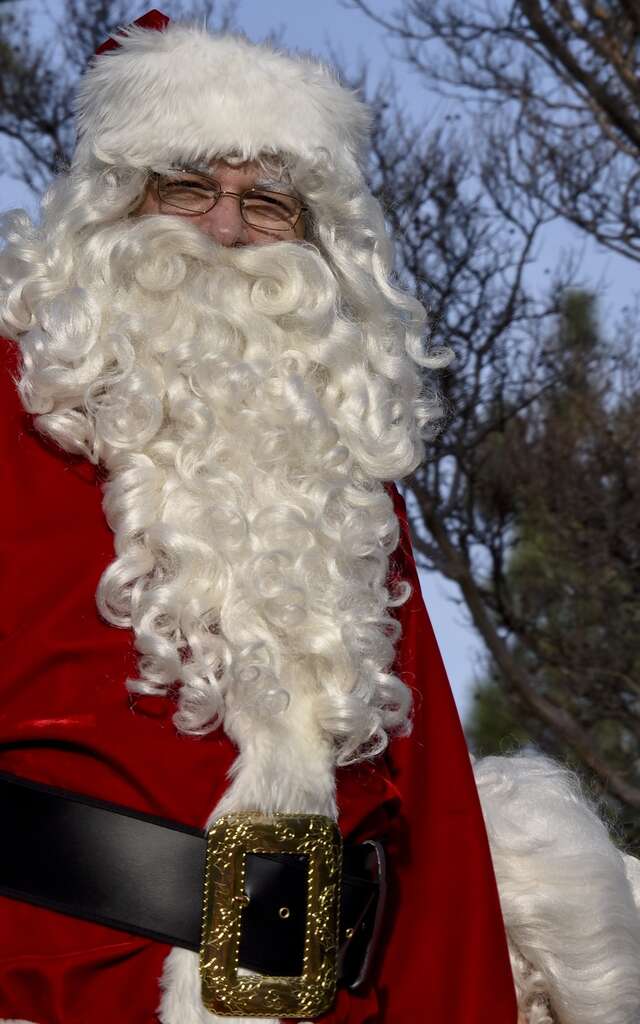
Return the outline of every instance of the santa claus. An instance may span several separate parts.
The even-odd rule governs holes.
[[[237,38],[216,37],[153,12],[102,47],[79,88],[77,146],[71,165],[49,188],[38,225],[21,213],[8,219],[0,262],[0,326],[8,340],[2,345],[3,641],[0,796],[5,825],[0,876],[0,1015],[46,1024],[197,1024],[218,1019],[320,1019],[330,1024],[514,1024],[517,1012],[510,965],[483,822],[463,737],[417,582],[401,499],[391,483],[415,469],[440,410],[424,376],[445,357],[423,350],[424,308],[390,280],[392,252],[380,208],[366,187],[362,170],[369,114],[324,66]]]

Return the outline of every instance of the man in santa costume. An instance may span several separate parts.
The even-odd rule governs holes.
[[[423,350],[424,308],[390,281],[392,254],[381,211],[362,178],[369,112],[324,66],[236,38],[215,36],[152,12],[102,47],[79,88],[77,146],[71,165],[50,187],[37,227],[21,212],[7,220],[0,270],[3,569],[0,783],[4,829],[0,866],[0,1016],[44,1024],[202,1024],[207,1021],[299,1019],[351,1024],[516,1024],[515,993],[488,846],[465,743],[418,585],[402,502],[392,484],[418,466],[440,410],[423,378],[443,357]]]

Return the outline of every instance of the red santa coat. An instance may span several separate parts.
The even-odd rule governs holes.
[[[171,721],[172,705],[166,698],[130,698],[123,683],[136,665],[131,633],[101,621],[94,602],[98,578],[113,556],[112,536],[103,518],[99,472],[84,460],[68,457],[39,436],[20,404],[12,378],[17,368],[15,345],[0,340],[1,607],[2,655],[0,718],[0,770],[201,828],[222,795],[237,750],[221,730],[200,739],[177,734]],[[396,669],[415,692],[415,724],[412,736],[393,741],[385,757],[338,771],[339,823],[344,837],[385,839],[391,877],[390,912],[376,985],[366,996],[340,991],[334,1009],[321,1020],[331,1024],[515,1024],[517,1012],[502,920],[484,827],[465,744],[444,668],[420,593],[401,497],[393,493],[404,531],[393,569],[413,584],[412,598],[398,612],[403,628]],[[12,1018],[47,1024],[158,1024],[159,977],[168,948],[160,943],[0,897],[0,1020]]]

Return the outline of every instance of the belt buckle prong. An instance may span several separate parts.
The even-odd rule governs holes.
[[[337,963],[340,889],[342,861],[342,840],[335,822],[325,816],[280,814],[268,816],[253,812],[226,814],[214,822],[208,833],[203,908],[203,927],[200,957],[202,1002],[208,1010],[222,1016],[250,1016],[280,1018],[315,1017],[327,1011],[334,1001],[337,982]],[[305,855],[307,862],[307,906],[302,975],[292,977],[276,977],[239,972],[238,953],[240,941],[242,911],[247,901],[244,880],[246,854],[279,853]]]

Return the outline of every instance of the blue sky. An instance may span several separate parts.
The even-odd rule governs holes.
[[[338,0],[269,0],[240,0],[238,11],[238,23],[250,37],[258,41],[273,32],[281,32],[283,41],[290,47],[309,50],[317,55],[326,57],[331,47],[346,62],[365,60],[374,79],[388,67],[394,49],[384,37],[383,31],[374,26],[358,12],[344,8]],[[462,609],[451,600],[457,596],[457,588],[434,574],[422,575],[422,587],[451,681],[460,712],[463,718],[469,705],[473,675],[479,668],[482,648]],[[580,266],[584,285],[598,281],[609,286],[602,312],[604,321],[610,321],[624,304],[629,301],[632,291],[640,289],[636,266],[620,257],[600,251],[594,243],[586,242],[574,230],[558,222],[548,228],[538,251],[538,258],[529,278],[535,284],[544,285],[547,269],[554,266],[563,248],[578,248],[581,255]],[[401,65],[396,65],[398,87],[413,112],[435,119],[445,111],[443,102],[427,92],[416,76]],[[22,204],[29,205],[25,190],[15,183],[0,177],[0,211]],[[398,0],[378,0],[374,5],[379,12],[388,13],[398,6]],[[149,9],[145,4],[131,3],[129,13],[132,21]],[[173,14],[171,1],[157,4],[169,16]],[[50,0],[50,9],[58,6],[55,0]]]

